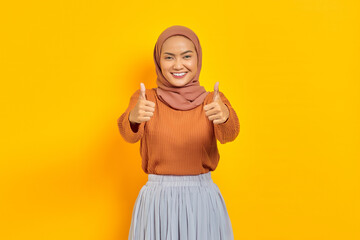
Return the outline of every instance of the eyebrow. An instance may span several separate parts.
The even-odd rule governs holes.
[[[186,51],[180,54],[182,55],[189,52],[194,52],[190,50],[189,50],[187,51]],[[163,53],[166,54],[167,54],[175,56],[175,54],[167,52]]]

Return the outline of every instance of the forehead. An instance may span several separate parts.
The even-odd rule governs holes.
[[[161,52],[165,51],[174,52],[182,52],[186,50],[194,50],[195,52],[195,47],[191,40],[186,37],[182,36],[173,36],[167,39],[166,39],[162,46],[161,51]]]

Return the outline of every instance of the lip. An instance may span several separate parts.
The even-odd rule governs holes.
[[[186,73],[182,76],[176,76],[172,73],[171,73],[173,77],[179,79],[184,78],[187,74],[189,72],[184,72]],[[177,73],[176,71],[175,73]],[[181,73],[180,71],[179,73]]]

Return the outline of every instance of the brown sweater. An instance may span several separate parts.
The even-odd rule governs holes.
[[[239,121],[236,113],[228,100],[221,91],[219,92],[222,101],[229,109],[229,117],[226,122],[219,124],[213,124],[205,114],[203,107],[212,102],[214,92],[210,92],[206,97],[204,103],[193,109],[184,111],[174,109],[166,105],[158,98],[155,87],[152,89],[146,89],[146,99],[156,104],[154,114],[148,121],[137,124],[138,129],[132,127],[129,120],[130,111],[136,106],[140,92],[140,88],[132,95],[127,109],[117,120],[119,130],[124,140],[130,143],[135,143],[140,140],[140,152],[142,159],[142,168],[145,173],[171,175],[194,175],[216,170],[220,157],[217,146],[217,140],[222,144],[233,141],[238,136],[240,129]]]

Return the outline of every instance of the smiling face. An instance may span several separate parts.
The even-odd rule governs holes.
[[[181,87],[185,85],[193,79],[197,72],[197,55],[194,44],[188,38],[181,36],[172,36],[166,40],[163,44],[161,49],[160,60],[160,64],[162,73],[169,83],[176,87]],[[180,74],[185,73],[185,75],[181,76],[175,76],[176,72]]]

